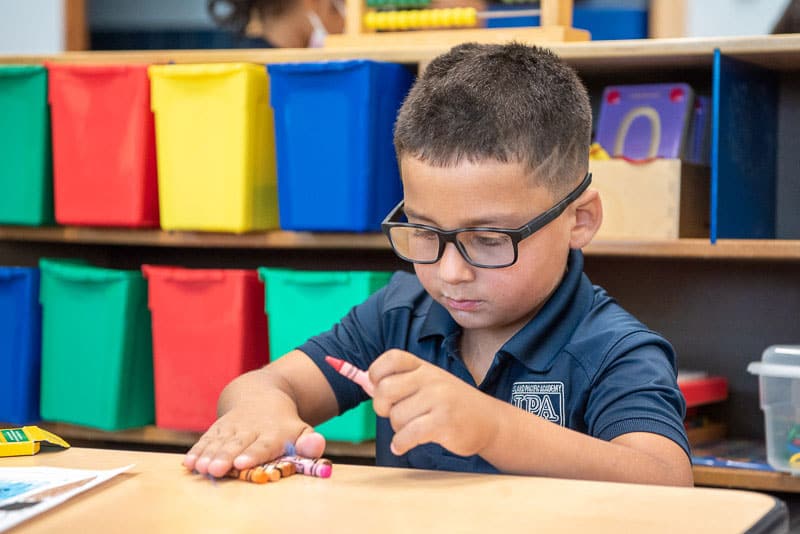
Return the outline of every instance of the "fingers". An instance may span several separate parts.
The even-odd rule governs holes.
[[[391,452],[396,455],[403,455],[411,449],[417,446],[434,441],[435,431],[435,425],[432,414],[429,412],[413,419],[395,433],[390,446]]]
[[[284,454],[284,445],[273,437],[261,435],[251,443],[238,454],[234,453],[233,466],[240,470],[245,469],[268,462]],[[209,473],[215,476],[223,476],[228,470],[223,471],[222,475],[218,475],[214,472],[212,472],[212,468],[217,460],[215,459],[209,466]],[[227,450],[223,450],[223,454],[227,454]],[[223,464],[220,464],[221,471]]]
[[[415,394],[419,389],[420,385],[414,377],[407,374],[394,374],[383,378],[375,388],[373,399],[373,407],[377,415],[384,417],[389,417],[393,406]]]
[[[232,467],[244,469],[268,462],[284,454],[286,443],[294,441],[294,436],[299,436],[296,443],[297,453],[303,456],[320,457],[325,447],[325,439],[310,427],[300,422],[295,426],[289,425],[278,428],[271,428],[259,430],[238,430],[238,428],[254,428],[254,425],[232,425],[221,419],[205,433],[185,456],[183,463],[186,468],[217,477],[224,477]]]
[[[372,363],[368,370],[370,380],[377,386],[381,380],[391,375],[410,372],[420,367],[424,362],[414,355],[404,351],[396,349],[392,349],[384,353]]]
[[[194,444],[184,457],[183,464],[187,469],[192,470],[196,469],[197,463],[206,451],[208,449],[210,450],[215,447],[212,445],[219,437],[221,433],[219,426],[215,424]]]
[[[309,458],[318,458],[323,455],[326,444],[325,438],[311,427],[306,427],[295,442],[295,449],[297,455]]]
[[[223,477],[233,465],[234,460],[257,439],[257,434],[252,431],[238,432],[233,429],[217,428],[211,428],[198,442],[187,455],[187,460],[192,456],[194,461],[193,469],[203,474],[209,474],[216,477]],[[188,466],[189,462],[185,460],[184,465]]]
[[[430,406],[426,403],[421,394],[415,394],[393,405],[388,415],[392,429],[397,433],[407,426],[414,420],[424,416],[428,414],[432,411]]]

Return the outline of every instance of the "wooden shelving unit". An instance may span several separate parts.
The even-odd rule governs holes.
[[[169,232],[151,229],[112,229],[88,227],[38,227],[0,226],[0,241],[132,246],[193,248],[208,249],[214,248],[237,249],[313,249],[362,250],[391,250],[386,239],[381,233],[366,233],[362,234],[276,231],[261,232],[238,235],[233,234],[190,232]],[[638,241],[594,241],[584,252],[589,256],[607,256],[699,259],[770,261],[800,261],[800,240],[720,240],[712,245],[707,239],[690,238],[686,239]]]
[[[800,35],[775,35],[775,36],[607,41],[559,43],[545,43],[548,47],[584,74],[588,73],[650,70],[664,68],[707,67],[711,65],[714,50],[718,49],[727,55],[777,70],[800,70]],[[445,45],[416,44],[399,48],[389,45],[359,48],[327,49],[180,50],[176,51],[106,51],[68,52],[54,56],[32,55],[0,55],[0,64],[34,64],[46,61],[76,63],[163,63],[234,62],[272,63],[364,58],[410,64],[426,63],[449,48]]]
[[[727,426],[733,438],[763,436],[763,418],[758,405],[757,380],[745,372],[746,363],[759,358],[762,350],[772,343],[800,343],[798,320],[800,313],[800,240],[721,240],[712,245],[707,239],[680,239],[664,241],[597,241],[586,248],[586,273],[647,325],[663,333],[675,346],[681,367],[705,370],[728,377],[730,394]],[[394,268],[399,265],[382,234],[339,234],[275,231],[238,235],[150,230],[64,227],[35,228],[0,226],[0,257],[4,264],[35,265],[41,256],[84,257],[105,266],[135,268],[143,263],[168,263],[195,266],[246,267],[276,265],[318,269],[347,268]],[[545,43],[581,73],[591,92],[608,83],[634,83],[639,80],[682,80],[710,84],[714,51],[776,71],[787,81],[785,87],[796,103],[799,90],[792,82],[800,71],[800,35],[559,43]],[[411,68],[423,66],[450,46],[443,44],[414,44],[400,48],[389,45],[347,48],[119,52],[71,52],[55,56],[0,56],[0,63],[41,63],[45,61],[80,63],[149,63],[236,62],[271,63],[365,58],[407,64]],[[189,447],[198,434],[166,431],[153,427],[130,431],[107,433],[56,424],[48,427],[65,438]],[[772,473],[754,473],[741,470],[697,467],[694,474],[698,484],[780,491],[798,491],[795,479]],[[357,445],[331,444],[328,450],[331,455],[371,458],[374,453],[374,443]]]

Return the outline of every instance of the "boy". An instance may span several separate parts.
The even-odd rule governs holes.
[[[398,256],[413,263],[416,275],[397,273],[385,287],[349,313],[339,324],[264,368],[239,377],[226,387],[219,401],[220,418],[188,453],[184,465],[220,477],[233,465],[243,468],[280,456],[287,441],[295,443],[299,455],[321,456],[325,440],[311,427],[368,399],[364,391],[325,363],[326,354],[344,359],[367,371],[374,386],[374,407],[377,414],[377,465],[536,475],[678,485],[692,485],[687,441],[682,422],[685,406],[676,383],[672,346],[629,315],[583,275],[581,249],[591,241],[603,218],[598,192],[587,189],[591,115],[587,92],[574,72],[548,51],[519,44],[487,45],[466,44],[432,61],[404,101],[395,126],[395,141],[405,198],[385,219],[384,230]]]

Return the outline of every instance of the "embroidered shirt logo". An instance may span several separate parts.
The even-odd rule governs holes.
[[[516,382],[512,385],[511,398],[511,404],[554,423],[564,426],[564,382]]]

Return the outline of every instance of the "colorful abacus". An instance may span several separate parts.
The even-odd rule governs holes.
[[[364,21],[365,28],[375,31],[389,31],[421,29],[440,28],[475,27],[479,18],[476,8],[451,8],[447,9],[435,9],[369,12],[365,14]]]
[[[480,12],[473,8],[467,7],[440,9],[422,9],[430,5],[430,0],[347,0],[345,34],[327,36],[325,47],[352,46],[373,46],[377,45],[402,46],[425,44],[451,46],[468,41],[485,42],[506,42],[513,40],[524,42],[571,41],[584,41],[589,39],[588,32],[572,28],[572,12],[573,0],[541,0],[539,11],[541,23],[540,27],[481,28],[478,22],[482,19],[511,16],[521,16],[519,12],[498,13],[494,11]],[[522,0],[500,0],[505,3],[516,3]]]

